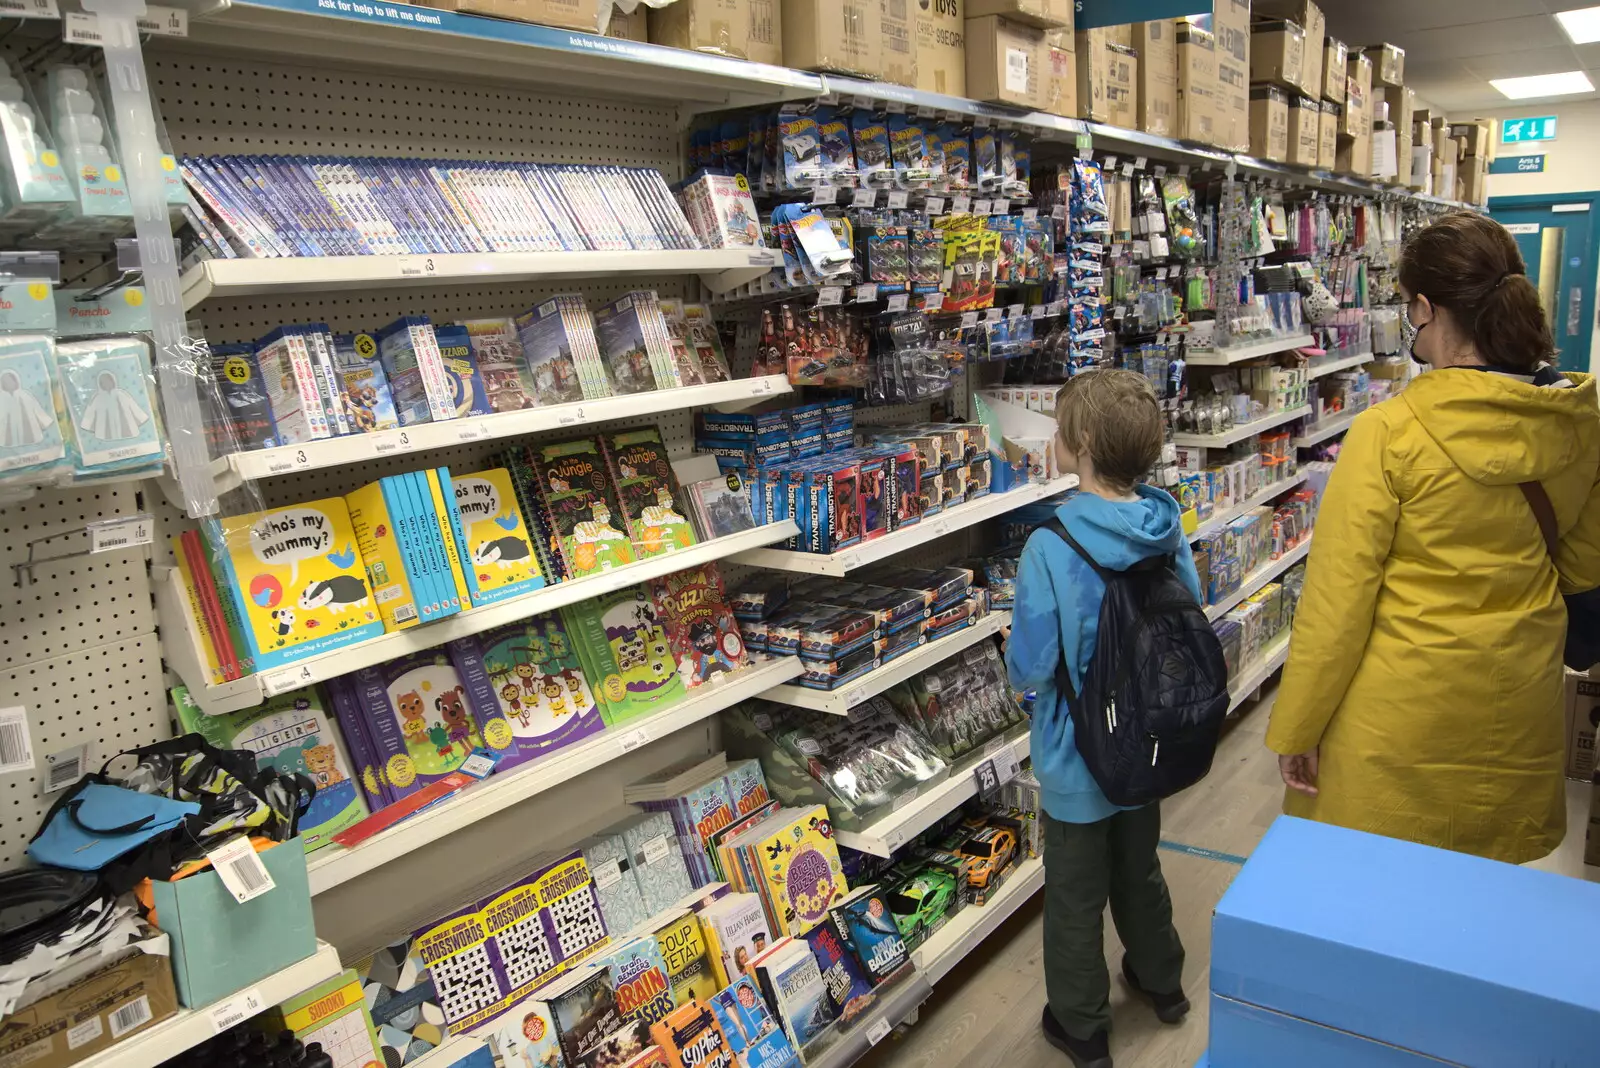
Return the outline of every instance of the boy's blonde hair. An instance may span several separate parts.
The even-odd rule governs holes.
[[[1059,390],[1056,414],[1059,435],[1065,447],[1075,455],[1087,455],[1093,464],[1096,476],[1109,487],[1128,492],[1158,461],[1164,438],[1163,419],[1154,389],[1146,378],[1128,370],[1092,369],[1073,377]]]

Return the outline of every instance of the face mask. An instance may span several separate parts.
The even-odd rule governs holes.
[[[1423,367],[1429,367],[1428,362],[1417,354],[1416,347],[1421,332],[1428,324],[1417,326],[1412,323],[1409,313],[1409,304],[1402,305],[1402,329],[1403,341],[1407,353],[1414,362]]]

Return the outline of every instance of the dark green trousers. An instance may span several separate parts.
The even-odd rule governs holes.
[[[1162,993],[1179,991],[1185,954],[1172,920],[1171,898],[1156,855],[1161,829],[1158,803],[1087,824],[1063,823],[1040,813],[1045,826],[1044,968],[1049,1005],[1057,1021],[1074,1038],[1085,1039],[1111,1026],[1110,983],[1105,955],[1103,915],[1108,902],[1132,972],[1146,990]]]

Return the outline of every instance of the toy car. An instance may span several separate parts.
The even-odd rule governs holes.
[[[987,890],[1007,868],[1015,857],[1017,842],[1015,834],[1008,829],[997,827],[987,827],[971,837],[959,847],[959,854],[972,858],[974,862],[970,870],[969,885],[976,891]]]
[[[911,945],[920,944],[921,939],[939,927],[948,916],[956,898],[956,882],[954,876],[946,872],[930,868],[922,871],[905,884],[896,892],[887,895],[886,902],[894,918],[902,937]]]

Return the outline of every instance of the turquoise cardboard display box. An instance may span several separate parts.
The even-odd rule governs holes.
[[[299,837],[258,854],[275,884],[273,889],[240,905],[212,869],[175,882],[154,882],[152,886],[158,926],[170,936],[175,984],[181,1004],[192,1009],[226,997],[316,952],[305,852]]]
[[[1600,908],[1600,885],[1401,841],[1280,816],[1217,906],[1213,925],[1211,1062],[1219,1068],[1256,1068],[1263,1065],[1407,1066],[1438,1061],[1475,1068],[1596,1065],[1595,1035],[1600,1033],[1600,957],[1587,949]]]

